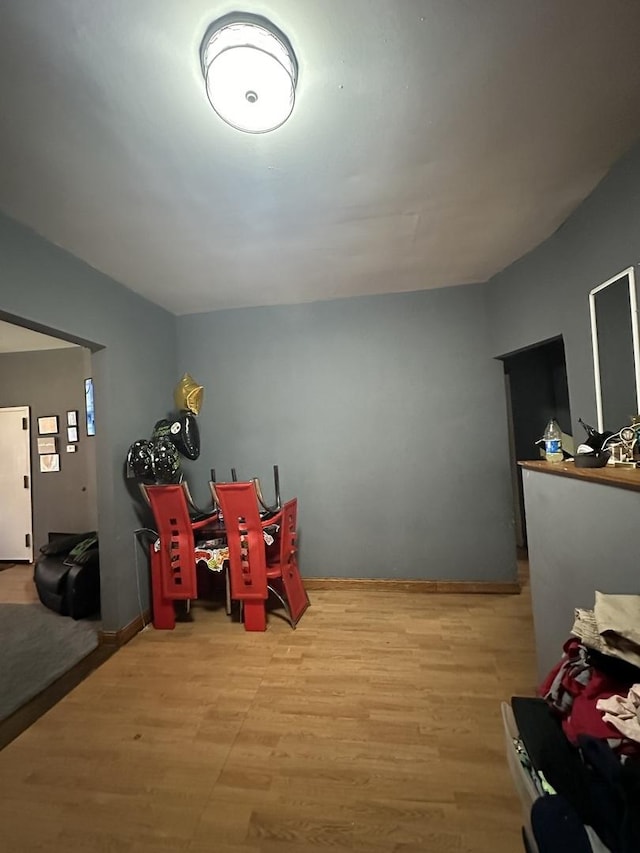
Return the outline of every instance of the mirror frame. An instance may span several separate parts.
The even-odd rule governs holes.
[[[596,397],[597,425],[600,432],[604,432],[604,420],[603,416],[599,353],[598,346],[595,296],[600,291],[627,276],[629,287],[629,300],[631,315],[632,339],[636,393],[636,410],[640,412],[640,339],[638,327],[637,300],[634,266],[631,266],[606,281],[589,292],[589,299],[595,385]]]

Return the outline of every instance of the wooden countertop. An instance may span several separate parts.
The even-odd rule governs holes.
[[[541,460],[523,461],[517,463],[524,469],[531,470],[558,476],[563,476],[640,492],[640,469],[616,468],[606,466],[602,468],[576,468],[572,460],[559,463],[551,463]]]

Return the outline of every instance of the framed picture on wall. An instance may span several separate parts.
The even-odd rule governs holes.
[[[67,426],[73,426],[78,427],[78,410],[72,410],[67,412]]]
[[[78,442],[78,431],[77,426],[67,426],[67,441],[71,443],[72,442]]]
[[[60,472],[60,458],[58,454],[48,454],[39,456],[40,464],[40,472]]]
[[[53,415],[51,416],[46,416],[38,417],[38,431],[39,435],[57,434],[59,431],[58,420],[58,416]]]
[[[47,454],[56,454],[56,439],[54,435],[50,437],[38,437],[37,441],[38,455]]]
[[[92,378],[85,379],[85,396],[86,418],[86,428],[88,436],[95,436],[95,417],[94,394],[94,387]]]

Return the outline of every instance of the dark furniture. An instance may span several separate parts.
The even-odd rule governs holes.
[[[50,534],[48,543],[42,546],[34,567],[34,579],[39,598],[43,605],[60,614],[77,620],[98,614],[100,610],[100,587],[99,554],[96,532],[86,532],[78,534]],[[90,539],[95,539],[88,548],[74,558],[70,553],[75,548]]]

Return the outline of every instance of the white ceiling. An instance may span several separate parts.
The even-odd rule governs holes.
[[[56,349],[77,346],[73,343],[9,323],[0,320],[0,353],[9,353]]]
[[[15,0],[1,4],[0,24],[0,208],[99,269],[176,314],[239,306],[301,302],[362,294],[414,290],[483,281],[548,237],[594,187],[614,161],[640,137],[640,1],[626,0],[252,0],[245,4],[199,0]],[[291,40],[301,66],[297,101],[291,120],[272,134],[244,135],[221,122],[208,104],[199,65],[199,44],[210,22],[237,7],[269,17]]]

